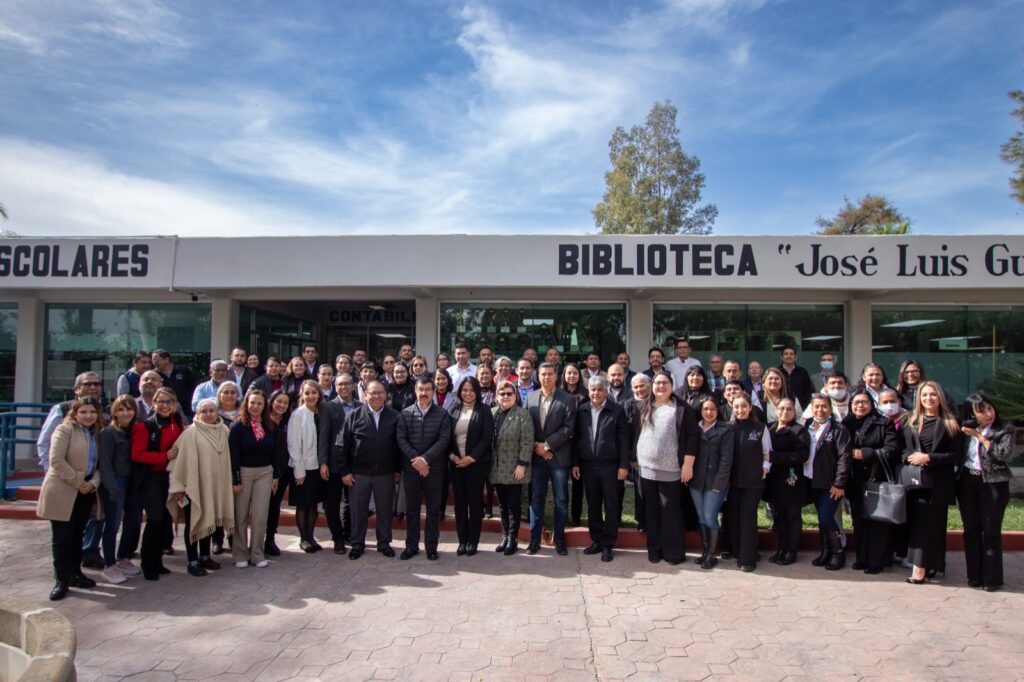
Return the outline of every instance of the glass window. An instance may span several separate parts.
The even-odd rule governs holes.
[[[562,353],[563,361],[582,364],[590,351],[600,352],[604,368],[614,362],[615,356],[626,348],[626,304],[608,303],[539,304],[503,303],[471,303],[447,302],[441,304],[440,327],[440,350],[451,353],[458,341],[465,341],[474,359],[480,346],[489,345],[498,357],[504,355],[517,360],[528,346],[536,348],[542,360],[548,347],[554,346]]]
[[[188,366],[199,377],[207,376],[210,357],[211,312],[209,304],[187,303],[183,304],[51,304],[47,306],[47,320],[43,393],[43,401],[58,401],[70,399],[75,376],[85,371],[95,371],[103,378],[105,396],[115,396],[117,377],[131,366],[131,360],[137,350],[168,349],[175,363]]]
[[[17,333],[17,306],[13,304],[2,304],[0,308],[0,402],[9,402],[14,400],[14,384],[16,357]]]
[[[779,364],[782,347],[793,344],[798,351],[798,364],[813,374],[819,371],[820,353],[827,351],[836,355],[836,366],[841,369],[844,334],[843,307],[835,305],[723,305],[654,304],[654,344],[664,349],[666,360],[675,357],[674,347],[676,339],[686,338],[690,341],[692,354],[706,367],[708,356],[718,352],[725,359],[739,360],[745,376],[747,363],[756,360],[766,367]]]
[[[267,357],[275,356],[287,363],[292,357],[300,355],[304,342],[317,342],[316,324],[251,306],[241,304],[239,318],[239,345],[243,347],[250,353],[256,353],[260,358],[261,364],[265,364]],[[320,360],[325,362],[326,355],[320,349]]]
[[[882,365],[892,385],[897,386],[899,364],[908,359],[913,359],[924,366],[926,377],[940,382],[959,403],[968,395],[979,389],[985,380],[1003,370],[1021,371],[1024,358],[1024,306],[984,307],[952,306],[929,307],[925,306],[874,306],[872,313],[872,339],[874,360]]]

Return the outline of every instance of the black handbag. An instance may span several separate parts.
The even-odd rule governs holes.
[[[932,481],[924,477],[924,467],[907,463],[904,463],[900,471],[900,482],[907,490],[931,489],[932,485]],[[913,440],[917,451],[921,451],[922,449],[918,433],[913,433]],[[938,432],[939,420],[936,420],[932,442],[933,448],[938,436]]]
[[[880,522],[894,524],[902,524],[906,522],[906,507],[907,489],[904,484],[894,482],[887,460],[882,456],[881,460],[886,476],[886,482],[866,482],[863,494],[863,518]]]

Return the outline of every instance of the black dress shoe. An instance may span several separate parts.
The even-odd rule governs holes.
[[[200,577],[207,576],[208,574],[204,567],[197,561],[189,562],[187,568],[187,572],[191,575],[195,577]]]
[[[466,556],[472,556],[476,554],[478,550],[477,544],[470,543],[466,545]]]
[[[162,550],[162,554],[165,556],[172,556],[176,553],[173,547],[167,547]]]
[[[204,559],[201,559],[201,563],[202,567],[208,570],[218,570],[221,568],[221,564],[208,557]]]
[[[436,561],[439,557],[437,550],[426,550],[426,558],[431,561]]]
[[[96,587],[96,581],[82,574],[78,573],[71,576],[69,580],[69,585],[76,588],[89,589]]]
[[[868,575],[874,575],[879,574],[883,571],[881,567],[867,567],[863,569],[864,573]]]
[[[362,548],[357,548],[353,547],[350,551],[348,555],[350,560],[357,560],[363,555],[364,551]]]
[[[213,542],[212,545],[212,554],[218,556],[224,553],[223,543]]]
[[[556,545],[556,553],[560,556],[568,556],[568,551],[566,545]]]
[[[862,570],[866,567],[864,563],[858,561],[854,561],[850,567],[854,570]]]
[[[458,544],[456,555],[460,556],[465,555],[467,552],[467,548],[466,544],[462,543]]]
[[[395,558],[395,553],[393,549],[390,545],[384,545],[377,548],[377,551],[383,555],[388,558]]]
[[[648,559],[650,563],[654,564],[659,563],[662,559],[662,555],[660,551],[654,550],[648,550]]]
[[[722,551],[720,554],[720,558],[723,560],[727,560],[733,558],[733,554],[727,550],[726,551]]]
[[[313,547],[315,552],[318,552],[323,550],[323,546],[318,543],[315,539],[314,539],[310,541],[310,543]]]
[[[417,550],[413,550],[406,548],[400,555],[400,560],[408,560],[417,555],[420,552]]]
[[[769,557],[768,561],[774,564],[778,563],[782,556],[782,551],[777,551]]]
[[[756,565],[750,564],[745,564],[740,566],[740,570],[743,572],[752,572],[756,569]]]
[[[779,559],[777,563],[784,566],[790,565],[796,562],[796,554],[792,552],[785,552]]]
[[[300,549],[307,553],[314,553],[318,551],[313,544],[305,541],[301,541],[300,544]]]
[[[613,559],[613,552],[612,548],[604,548],[601,552],[602,556],[601,557],[601,562],[611,562]]]
[[[52,601],[59,601],[67,596],[69,589],[69,584],[68,580],[62,579],[58,579],[55,584],[49,595],[49,599]]]
[[[601,553],[602,549],[596,541],[589,546],[582,550],[583,554],[590,555]]]
[[[973,588],[977,588],[982,587],[983,583],[979,580],[969,580],[967,584],[968,584],[969,587]]]
[[[155,581],[159,580],[159,572],[149,572],[143,571],[143,576],[145,580],[150,581]]]
[[[277,557],[281,555],[281,552],[279,548],[273,540],[270,540],[265,542],[264,551],[265,556]]]
[[[161,564],[157,569],[157,573],[161,575],[166,575],[171,573],[171,571],[165,566]]]
[[[536,555],[539,551],[540,547],[540,543],[531,542],[527,547],[526,551],[528,555]]]
[[[926,583],[928,579],[916,579],[912,577],[907,577],[905,581],[910,584],[917,585],[922,585]]]
[[[998,591],[1001,587],[1001,585],[987,585],[983,587],[983,590],[987,592],[993,592]]]
[[[512,538],[506,546],[503,552],[503,556],[512,556],[517,552],[518,544],[517,540],[513,539]]]
[[[340,555],[346,554],[347,550],[345,545],[343,541],[338,541],[334,543],[333,553]]]

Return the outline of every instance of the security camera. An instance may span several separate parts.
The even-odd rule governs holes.
[[[193,303],[198,302],[199,298],[198,295],[192,294],[190,298]]]

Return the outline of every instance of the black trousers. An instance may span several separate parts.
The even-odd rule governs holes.
[[[908,560],[914,565],[928,570],[945,571],[946,538],[948,514],[948,507],[943,504],[931,504],[929,500],[931,490],[911,490],[908,496]]]
[[[864,562],[861,551],[862,544],[866,548],[869,542],[866,538],[868,532],[866,526],[867,520],[863,518],[863,493],[866,481],[851,476],[844,491],[844,497],[849,502],[856,545],[856,552],[857,562]],[[865,538],[865,542],[861,542],[861,537]]]
[[[758,556],[758,538],[757,511],[763,492],[761,488],[743,488],[731,487],[728,493],[727,505],[729,509],[729,529],[731,536],[732,552],[740,565],[756,565]]]
[[[192,504],[189,504],[184,507],[185,539],[184,537],[187,559],[190,563],[199,561],[200,557],[205,558],[209,558],[211,553],[211,537],[216,536],[216,530],[213,536],[200,537],[195,543],[189,540],[190,535],[188,530],[191,526],[191,518]],[[221,537],[223,537],[223,528],[218,527],[221,533]]]
[[[1002,521],[1009,498],[1009,482],[984,483],[981,476],[971,475],[965,469],[957,485],[957,496],[964,527],[963,537],[968,581],[979,582],[985,586],[994,587],[1003,585],[1003,568],[1001,538]]]
[[[406,548],[415,551],[419,549],[422,499],[426,497],[426,518],[424,544],[427,551],[436,551],[439,543],[440,514],[442,505],[443,466],[435,465],[427,476],[423,477],[415,470],[403,472],[403,480],[406,502],[406,537],[405,544]]]
[[[617,478],[618,466],[617,461],[609,462],[581,462],[580,470],[581,476],[580,481],[583,485],[587,501],[589,533],[592,541],[603,548],[612,548],[616,545],[621,508],[619,493],[620,483]]]
[[[646,509],[647,533],[647,547],[649,552],[659,552],[666,561],[677,563],[685,560],[685,540],[680,498],[683,491],[683,485],[679,480],[664,482],[641,478],[642,492]]]
[[[882,569],[889,566],[894,548],[896,525],[863,518],[864,504],[863,494],[865,482],[858,479],[851,479],[844,493],[850,504],[856,544],[856,562],[864,565],[864,568],[875,569]]]
[[[784,553],[797,553],[802,529],[802,518],[801,514],[802,506],[797,502],[787,502],[783,503],[773,502],[774,518],[779,550]]]
[[[169,514],[165,511],[158,519],[148,516],[142,536],[140,555],[141,567],[144,573],[155,574],[163,564],[163,550],[168,532],[173,533],[172,521]]]
[[[84,532],[93,504],[96,500],[95,494],[87,494],[77,493],[69,521],[51,521],[52,541],[52,549],[54,572],[57,579],[68,579],[72,576],[81,572],[82,553]]]
[[[632,471],[635,491],[634,497],[635,517],[638,528],[647,529],[646,516],[646,506],[643,497],[640,474],[636,471]]]
[[[684,483],[684,488],[682,492],[680,501],[683,520],[685,530],[690,531],[698,531],[700,527],[699,519],[693,499],[689,492],[689,488]]]
[[[266,535],[265,542],[272,542],[278,530],[280,519],[281,506],[285,495],[294,478],[292,468],[287,466],[282,469],[277,491],[271,495],[268,512]]]
[[[481,463],[477,462],[463,468],[458,468],[451,464],[450,473],[454,502],[454,512],[456,523],[459,544],[479,544],[483,517],[483,502],[484,484],[490,469],[490,462]]]
[[[494,484],[497,495],[499,505],[502,530],[504,535],[508,535],[513,539],[518,539],[522,516],[523,484]]]
[[[342,515],[342,506],[345,502],[345,486],[342,481],[341,473],[330,473],[328,479],[324,485],[324,510],[326,519],[331,535],[332,540],[335,544],[344,543],[346,535]]]
[[[378,548],[392,543],[392,523],[395,489],[394,474],[375,475],[355,474],[350,493],[350,504],[352,520],[352,528],[351,543],[353,548],[364,549],[369,519],[369,505],[371,493],[375,501],[376,515],[375,531]]]
[[[569,521],[571,526],[576,527],[581,526],[581,520],[583,504],[585,496],[585,491],[582,479],[578,480],[570,477],[570,502]]]

